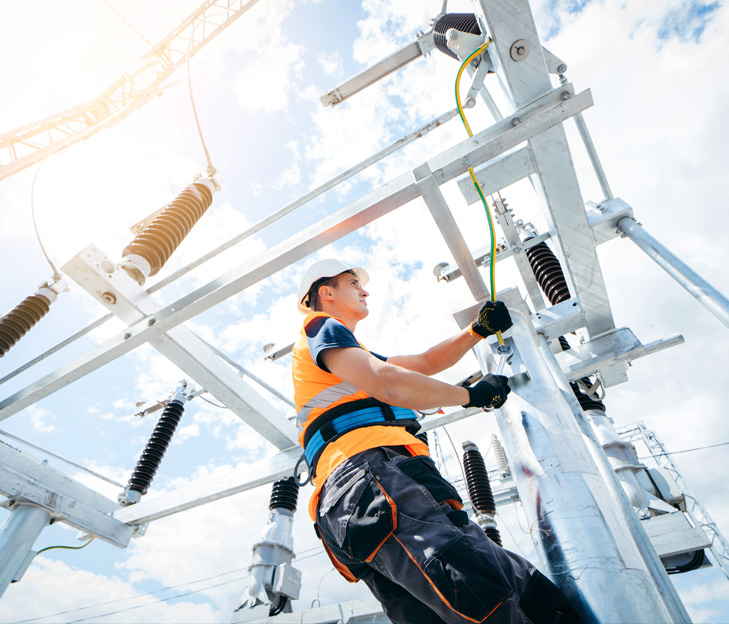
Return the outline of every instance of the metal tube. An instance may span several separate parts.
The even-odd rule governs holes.
[[[683,621],[689,621],[689,617],[672,583],[666,574],[665,569],[639,519],[607,455],[604,451],[597,432],[584,416],[582,408],[576,398],[554,354],[545,338],[540,335],[541,352],[551,371],[556,384],[568,401],[578,418],[578,422],[583,434],[583,439],[587,444],[608,488],[616,502],[615,512],[621,515],[656,587],[672,614],[683,617]]]
[[[12,581],[17,579],[22,566],[28,556],[33,545],[43,529],[49,524],[51,517],[50,513],[45,509],[36,505],[25,503],[18,503],[13,506],[10,514],[0,530],[0,595],[1,597]]]
[[[573,117],[585,147],[602,190],[605,200],[611,200],[614,198],[605,173],[603,169],[588,129],[581,112]]]
[[[729,299],[717,290],[642,228],[640,224],[630,217],[624,217],[617,224],[618,229],[622,232],[669,274],[709,311],[729,328]]]
[[[542,569],[574,599],[586,622],[689,622],[685,610],[677,609],[657,585],[620,510],[616,509],[616,500],[586,442],[587,425],[581,410],[569,403],[562,388],[556,384],[529,319],[528,311],[511,307],[513,323],[511,336],[530,377],[517,376],[512,379],[513,391],[505,405],[496,412],[498,423],[512,462],[513,474],[530,526]],[[477,353],[484,372],[497,366],[488,346],[477,345]]]

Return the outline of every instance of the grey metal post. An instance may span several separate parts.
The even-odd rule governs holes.
[[[585,121],[581,113],[574,116],[574,120],[587,152],[603,193],[605,200],[611,200],[614,198],[606,176]]]
[[[36,505],[24,503],[17,503],[12,509],[9,516],[0,530],[0,596],[2,596],[9,585],[14,580],[37,538],[45,527],[49,524],[51,517],[50,513],[45,509]]]
[[[563,388],[558,386],[540,348],[540,343],[521,301],[510,307],[514,324],[511,337],[530,378],[519,376],[512,378],[513,391],[505,405],[495,414],[512,461],[514,477],[528,520],[542,569],[569,594],[574,597],[587,622],[689,622],[689,618],[672,591],[661,584],[643,556],[619,502],[591,453],[584,415],[570,404]],[[477,345],[477,353],[484,373],[497,366],[488,346]]]
[[[729,328],[729,299],[717,290],[642,228],[640,224],[630,217],[624,217],[617,224],[619,230],[623,233],[660,266],[708,310],[725,325]]]

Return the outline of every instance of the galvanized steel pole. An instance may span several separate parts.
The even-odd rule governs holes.
[[[657,579],[654,568],[647,564],[620,503],[592,455],[584,416],[578,406],[573,406],[557,383],[541,351],[539,340],[525,312],[511,307],[511,314],[514,324],[510,332],[519,355],[529,374],[528,381],[521,376],[512,379],[513,391],[505,405],[495,413],[513,465],[513,474],[529,523],[542,569],[570,595],[574,597],[585,620],[589,622],[690,622],[689,618],[667,580]],[[489,348],[482,344],[476,347],[484,373],[497,367]]]
[[[729,299],[717,290],[642,228],[640,224],[630,217],[624,217],[617,224],[618,230],[622,232],[669,274],[709,311],[729,328]]]
[[[21,568],[35,541],[45,527],[49,524],[51,516],[47,510],[36,505],[24,503],[17,503],[12,508],[10,514],[0,530],[0,595],[1,597],[12,581],[19,580],[18,573],[22,574]]]

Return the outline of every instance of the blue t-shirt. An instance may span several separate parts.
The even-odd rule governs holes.
[[[362,348],[349,328],[335,318],[329,317],[318,317],[310,322],[305,329],[309,348],[312,358],[319,368],[330,373],[319,356],[326,350],[333,348],[345,348],[349,347]],[[385,356],[370,352],[374,356],[383,361],[387,360]]]

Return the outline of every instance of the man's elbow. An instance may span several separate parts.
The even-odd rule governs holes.
[[[402,405],[408,396],[406,384],[401,375],[395,373],[388,371],[378,375],[376,380],[369,392],[370,396],[390,405]]]

